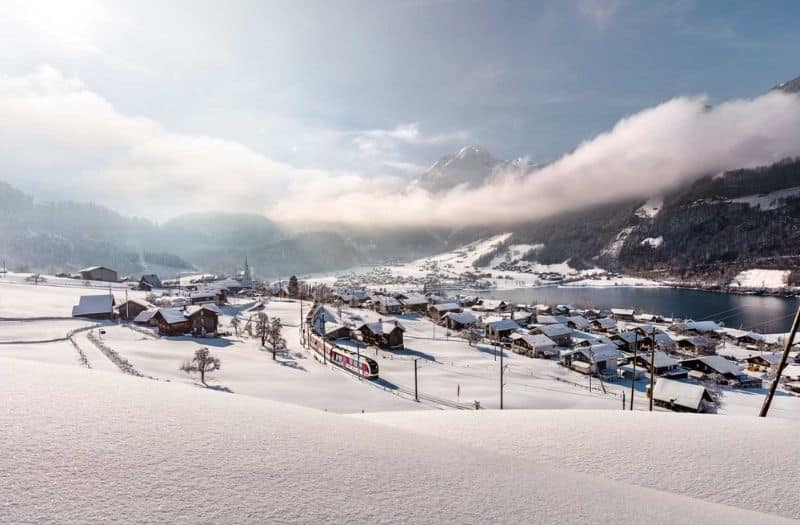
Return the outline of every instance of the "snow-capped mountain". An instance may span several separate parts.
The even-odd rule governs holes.
[[[527,172],[537,167],[526,158],[522,157],[509,161],[504,161],[496,159],[484,148],[478,145],[470,145],[462,148],[454,154],[446,155],[441,158],[423,174],[413,182],[419,186],[432,192],[446,191],[458,185],[465,184],[469,187],[474,187],[482,184],[494,174],[507,169],[516,171]]]
[[[775,89],[784,91],[790,93],[800,93],[800,76],[786,82],[780,84],[773,89]]]

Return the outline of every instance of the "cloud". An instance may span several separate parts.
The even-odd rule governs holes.
[[[774,91],[756,98],[731,101],[712,108],[708,106],[706,97],[679,97],[621,120],[609,131],[581,144],[572,152],[541,169],[527,174],[512,172],[496,174],[489,183],[474,189],[458,186],[443,194],[431,194],[415,186],[384,188],[358,184],[353,190],[328,192],[317,205],[305,198],[301,202],[291,196],[281,200],[269,211],[274,217],[295,221],[341,222],[405,226],[511,224],[540,218],[601,203],[648,197],[669,191],[701,176],[738,168],[768,165],[784,158],[800,154],[800,97]],[[315,212],[324,206],[325,214]]]
[[[413,145],[440,145],[450,143],[463,143],[469,140],[469,133],[462,131],[440,134],[422,134],[418,123],[404,123],[390,129],[374,129],[346,133],[353,136],[353,142],[365,156],[371,156],[389,153],[395,151],[398,145],[404,144]]]

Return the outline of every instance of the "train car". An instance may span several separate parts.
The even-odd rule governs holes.
[[[352,373],[368,379],[374,379],[378,378],[379,370],[377,361],[365,355],[360,355],[356,352],[335,344],[333,341],[327,341],[310,331],[308,338],[309,345],[313,351],[331,363]]]

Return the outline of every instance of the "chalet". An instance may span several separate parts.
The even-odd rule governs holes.
[[[560,305],[556,305],[554,312],[557,314],[562,315],[568,315],[575,310],[575,307],[571,305],[567,304],[558,304]]]
[[[72,317],[78,317],[94,319],[112,319],[114,314],[115,299],[113,294],[103,294],[101,295],[89,295],[80,297],[78,305],[73,306],[72,311]]]
[[[511,319],[515,320],[520,326],[527,326],[533,322],[534,314],[528,312],[520,311],[512,311],[511,315]]]
[[[677,346],[681,351],[690,353],[698,356],[705,355],[713,355],[715,352],[716,345],[713,339],[697,336],[680,336],[676,338],[675,342]]]
[[[325,339],[331,340],[342,339],[354,339],[354,332],[352,328],[338,323],[331,323],[325,325],[324,331],[323,335]]]
[[[652,394],[654,404],[674,411],[685,412],[700,412],[714,411],[713,399],[704,386],[665,378],[659,378],[656,382]]]
[[[117,272],[108,268],[101,266],[93,266],[79,270],[80,278],[83,280],[111,282],[118,282],[119,278]]]
[[[375,311],[384,314],[398,314],[402,313],[402,305],[398,300],[391,296],[382,295],[373,297],[373,307]]]
[[[701,335],[716,338],[720,338],[720,332],[721,328],[715,321],[687,321],[682,323],[678,323],[672,326],[673,330],[683,335],[692,336],[697,336]]]
[[[386,322],[380,320],[376,322],[364,323],[358,328],[365,344],[377,346],[381,348],[402,348],[404,344],[403,337],[405,329],[398,321]]]
[[[474,327],[477,323],[477,319],[471,312],[447,312],[442,317],[442,324],[448,328],[448,329],[460,331],[464,329]]]
[[[620,320],[627,321],[634,321],[635,310],[631,309],[626,309],[612,308],[611,310],[612,318],[618,321]]]
[[[207,288],[190,293],[189,298],[189,303],[193,305],[200,304],[211,303],[222,304],[225,300],[225,292],[219,289]]]
[[[592,320],[601,317],[601,312],[596,309],[590,308],[583,311],[582,315],[589,320]]]
[[[164,285],[156,274],[146,274],[141,277],[138,285],[138,289],[144,291],[151,291],[154,289],[160,289],[164,288]]]
[[[307,315],[306,322],[311,330],[318,335],[326,335],[328,324],[341,325],[341,321],[336,313],[329,307],[325,305],[319,305],[311,310]]]
[[[607,344],[600,344],[587,347],[578,347],[569,350],[565,350],[560,353],[560,361],[562,365],[584,374],[591,375],[597,375],[606,378],[613,379],[617,377],[617,365],[621,354],[617,348],[613,345]]]
[[[490,340],[495,341],[499,341],[507,338],[514,332],[520,329],[520,327],[513,319],[500,319],[489,322],[485,324],[485,337]]]
[[[459,312],[464,311],[458,303],[438,303],[429,305],[427,311],[428,316],[436,323],[440,323],[444,315],[445,314],[451,312]]]
[[[615,320],[610,318],[597,318],[591,321],[591,325],[592,329],[598,332],[611,332],[616,330],[617,324]]]
[[[761,380],[743,373],[741,369],[736,363],[718,355],[712,355],[711,356],[699,357],[681,361],[681,366],[693,372],[688,373],[692,377],[704,378],[715,375],[723,378],[723,383],[733,386],[746,387],[761,387]]]
[[[407,312],[425,312],[428,307],[428,300],[424,295],[413,293],[409,293],[398,299],[402,305],[402,309]]]
[[[191,333],[195,336],[203,336],[209,334],[215,334],[218,330],[219,315],[223,314],[215,304],[191,305],[185,312],[185,317],[191,322]]]
[[[636,361],[636,366],[650,373],[651,357],[653,362],[653,373],[658,376],[676,379],[688,377],[688,370],[680,365],[680,361],[661,351],[656,350],[652,355],[649,351],[630,358],[631,362]]]
[[[503,313],[508,311],[511,309],[511,305],[505,301],[499,300],[487,299],[483,299],[477,304],[472,308],[477,311],[499,313]]]
[[[541,334],[523,334],[513,333],[510,337],[512,344],[511,348],[516,353],[526,355],[530,357],[535,357],[546,358],[555,357],[559,355],[556,343],[545,335]]]
[[[782,355],[780,352],[765,352],[758,355],[752,356],[745,359],[748,364],[750,369],[756,370],[760,369],[768,369],[773,366],[777,366],[780,362]]]
[[[589,329],[591,325],[589,321],[585,317],[577,315],[573,315],[566,319],[566,325],[573,329],[581,330],[585,330]]]
[[[664,323],[666,319],[657,314],[641,313],[634,316],[636,321],[648,323]]]
[[[594,334],[577,330],[573,330],[571,336],[574,346],[590,346],[600,344],[609,344],[614,345],[614,343],[608,336],[601,334]]]
[[[744,334],[735,337],[736,344],[740,346],[753,345],[757,345],[764,344],[766,341],[763,335],[753,332],[748,332]]]
[[[568,321],[568,318],[562,315],[551,315],[544,314],[536,316],[536,323],[542,325],[547,325],[562,324],[566,325]]]
[[[537,304],[532,307],[534,311],[537,315],[542,314],[546,315],[550,315],[554,314],[552,309],[549,305],[541,304]]]
[[[532,328],[532,332],[542,334],[546,336],[560,346],[567,346],[572,344],[572,330],[566,326],[561,324],[553,324],[549,325],[539,325]]]
[[[127,301],[122,303],[116,307],[118,317],[123,320],[130,321],[134,319],[141,313],[153,307],[148,303],[140,300],[130,299]]]
[[[152,307],[139,313],[132,321],[134,324],[145,325],[156,324],[152,321],[154,316],[157,312],[159,308]]]
[[[638,351],[642,351],[645,346],[649,348],[651,344],[652,340],[650,337],[643,337],[634,331],[623,331],[610,335],[609,338],[617,345],[619,349],[625,352],[633,352],[635,348]]]
[[[191,322],[184,314],[183,310],[175,308],[159,308],[152,318],[152,323],[158,327],[159,334],[163,336],[173,336],[186,334],[191,330],[192,326]]]

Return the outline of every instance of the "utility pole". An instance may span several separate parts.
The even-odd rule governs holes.
[[[655,344],[655,326],[652,330],[651,341],[651,347],[650,370],[650,384],[649,407],[649,411],[653,411],[654,385],[654,366]]]
[[[500,351],[500,409],[503,410],[504,373],[503,358],[503,351],[501,346]]]
[[[776,375],[770,387],[768,394],[765,399],[759,415],[761,417],[766,417],[768,413],[771,403],[787,361],[790,349],[792,345],[800,323],[800,307],[798,307],[791,329],[789,336],[787,340],[778,366]]]
[[[638,333],[635,332],[634,349],[633,369],[632,372],[631,387],[630,410],[633,411],[634,398],[635,390],[636,370],[636,366],[638,341]]]
[[[300,320],[299,324],[300,328],[300,340],[301,346],[305,347],[304,332],[305,320],[303,314],[303,302],[301,298],[300,303]],[[245,264],[247,264],[246,261]]]
[[[414,381],[415,401],[419,403],[418,390],[418,358],[414,358]]]
[[[626,395],[625,391],[622,391],[622,410],[625,411],[626,405]]]

